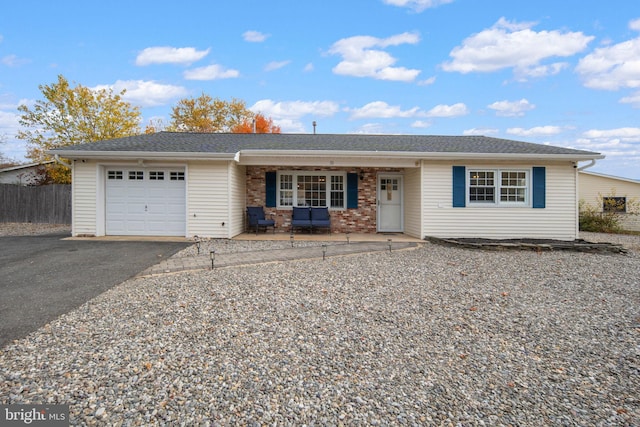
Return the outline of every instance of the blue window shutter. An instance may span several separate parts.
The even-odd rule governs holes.
[[[546,204],[546,171],[545,167],[532,167],[532,208],[545,208]]]
[[[276,172],[265,172],[265,180],[266,194],[265,203],[266,207],[276,207],[277,191],[277,176]]]
[[[466,172],[464,166],[453,166],[453,207],[466,207]]]
[[[352,209],[358,209],[358,173],[347,173],[347,208]]]

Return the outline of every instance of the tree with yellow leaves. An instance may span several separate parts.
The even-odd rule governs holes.
[[[167,129],[171,131],[186,132],[198,132],[209,133],[232,132],[233,129],[243,123],[253,118],[254,113],[247,109],[245,102],[234,98],[230,101],[222,100],[218,98],[213,98],[203,92],[198,98],[186,98],[179,101],[176,106],[172,108],[171,122]]]
[[[38,86],[45,99],[36,101],[32,108],[22,104],[18,109],[22,113],[19,123],[25,128],[17,133],[17,138],[27,141],[27,157],[37,163],[50,159],[46,151],[54,148],[121,137],[131,136],[140,133],[140,110],[122,99],[125,90],[115,94],[111,89],[93,90],[80,84],[72,88],[65,77],[59,74],[57,83]],[[71,179],[69,168],[56,164],[47,171],[54,183],[69,183]]]

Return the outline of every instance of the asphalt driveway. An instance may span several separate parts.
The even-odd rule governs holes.
[[[50,235],[0,237],[0,348],[15,339],[23,337],[61,315],[81,305],[85,302],[188,246],[189,242],[179,242],[63,240],[69,234],[48,234]]]

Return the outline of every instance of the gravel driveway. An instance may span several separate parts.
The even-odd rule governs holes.
[[[460,249],[425,243],[420,249],[305,261],[295,261],[130,279],[0,352],[0,403],[63,403],[71,405],[71,424],[95,425],[458,425],[579,426],[640,425],[640,237],[613,237],[634,249],[626,256],[563,252],[501,252]],[[244,250],[241,242],[228,242],[226,250]],[[589,235],[585,238],[606,239],[605,235]]]

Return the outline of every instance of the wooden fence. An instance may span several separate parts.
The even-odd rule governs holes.
[[[0,222],[25,222],[38,223],[71,224],[71,185],[61,185],[57,184],[31,187],[9,184],[0,184]]]

